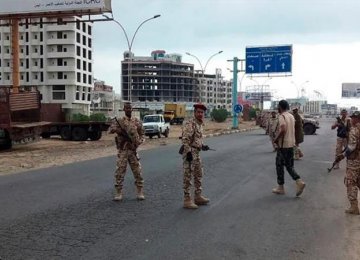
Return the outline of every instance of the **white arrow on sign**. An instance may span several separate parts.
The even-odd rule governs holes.
[[[285,69],[285,64],[284,61],[281,65],[283,70]]]
[[[269,64],[265,65],[265,70],[269,70],[267,69],[271,67],[271,66],[272,65]]]
[[[254,70],[254,65],[250,65],[248,66],[253,72]]]

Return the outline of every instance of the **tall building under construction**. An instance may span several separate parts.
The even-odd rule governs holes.
[[[133,53],[125,52],[122,64],[122,94],[123,100],[129,100],[133,102],[150,102],[183,102],[190,103],[199,101],[199,92],[197,79],[194,76],[194,64],[182,63],[182,56],[178,54],[167,54],[162,50],[157,50],[152,52],[150,57],[133,56]]]

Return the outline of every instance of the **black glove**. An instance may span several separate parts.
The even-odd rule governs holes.
[[[186,160],[189,162],[193,161],[193,156],[191,152],[188,152],[186,155]]]
[[[207,151],[211,148],[207,145],[202,145],[202,149],[201,147],[202,151]]]

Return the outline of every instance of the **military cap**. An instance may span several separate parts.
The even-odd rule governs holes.
[[[353,117],[360,118],[360,111],[354,111],[350,117]]]
[[[194,104],[193,108],[194,106],[194,109],[200,109],[206,111],[207,109],[205,105],[200,103],[196,103],[198,104]]]

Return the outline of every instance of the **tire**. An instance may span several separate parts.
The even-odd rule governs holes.
[[[62,139],[67,141],[70,140],[71,140],[72,136],[71,130],[70,128],[65,126],[66,127],[62,127],[60,130],[60,135]]]
[[[49,139],[51,137],[51,133],[47,132],[45,132],[41,134],[41,137],[44,139]]]
[[[169,129],[167,128],[164,133],[165,134],[163,134],[165,138],[168,138],[169,134]]]
[[[162,129],[160,128],[158,133],[157,134],[158,138],[161,138],[161,135]]]
[[[90,140],[95,141],[99,140],[100,138],[101,140],[102,135],[102,131],[100,130],[94,130],[96,131],[89,132],[88,135],[90,139]]]
[[[305,124],[303,128],[305,136],[306,135],[312,135],[314,132],[315,134],[316,128],[311,124]]]
[[[12,140],[11,140],[9,135],[6,131],[5,137],[5,141],[4,144],[0,145],[0,150],[10,150],[12,147]]]
[[[88,134],[86,129],[81,127],[75,127],[72,131],[72,137],[73,141],[86,141],[88,138]]]
[[[153,135],[148,135],[148,136],[151,140],[153,137]]]

